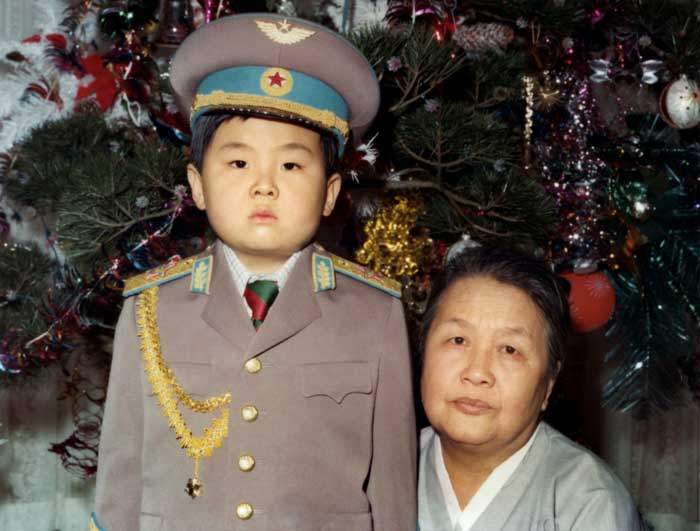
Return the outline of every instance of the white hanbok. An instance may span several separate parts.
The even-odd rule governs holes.
[[[540,423],[530,440],[516,453],[496,468],[461,512],[442,459],[439,437],[430,427],[421,432],[418,497],[420,531],[641,531],[643,527],[636,507],[625,487],[602,460],[545,423]]]

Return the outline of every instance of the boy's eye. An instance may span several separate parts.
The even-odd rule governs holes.
[[[502,351],[506,353],[506,354],[513,355],[518,353],[518,350],[514,347],[510,345],[505,345],[502,347]]]
[[[450,342],[456,345],[464,345],[465,343],[465,339],[462,337],[458,336],[450,339]]]
[[[298,164],[293,162],[287,162],[282,165],[282,166],[285,170],[289,171],[297,169],[299,169],[302,167]]]
[[[238,169],[243,169],[247,167],[247,162],[243,160],[235,160],[230,163],[230,165]]]

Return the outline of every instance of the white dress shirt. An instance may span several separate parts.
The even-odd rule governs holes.
[[[280,292],[289,277],[291,271],[301,255],[301,251],[294,252],[289,258],[276,272],[268,274],[254,274],[249,271],[236,255],[235,251],[228,246],[223,244],[224,253],[232,274],[234,282],[240,294],[249,315],[253,315],[243,296],[246,287],[249,282],[260,280],[271,280],[277,282]]]

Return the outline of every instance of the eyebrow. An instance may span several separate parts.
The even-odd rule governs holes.
[[[313,155],[313,151],[307,146],[303,144],[295,142],[292,142],[282,145],[277,148],[278,151],[301,150],[306,152],[311,155]]]
[[[230,149],[250,149],[250,146],[244,143],[240,142],[228,142],[219,147],[219,150]]]
[[[505,332],[512,335],[517,335],[525,337],[532,337],[529,331],[523,327],[519,326],[506,326],[499,329],[499,331]],[[460,326],[467,327],[474,327],[474,325],[469,321],[458,317],[454,317],[446,320],[441,323],[441,325],[450,324],[456,324]]]
[[[291,143],[284,144],[276,148],[277,151],[282,151],[301,150],[306,152],[311,155],[313,155],[313,151],[307,146],[303,144],[295,142],[289,142]],[[242,142],[232,141],[234,142],[228,142],[219,147],[219,150],[232,149],[252,149],[250,146]]]

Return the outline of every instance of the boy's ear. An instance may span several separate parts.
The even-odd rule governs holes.
[[[326,198],[323,210],[323,216],[329,216],[332,212],[342,186],[342,179],[340,173],[335,173],[328,178],[326,184]]]
[[[193,199],[197,207],[201,210],[205,210],[206,208],[202,186],[202,179],[200,173],[192,163],[187,165],[187,176],[190,186]]]

